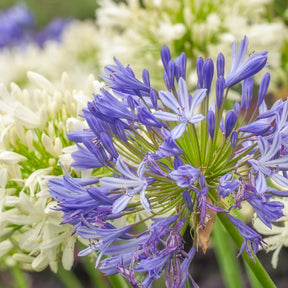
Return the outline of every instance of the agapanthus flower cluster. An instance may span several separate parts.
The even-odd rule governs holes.
[[[148,70],[144,69],[141,80],[136,77],[130,66],[124,66],[115,59],[115,65],[107,65],[103,77],[107,84],[83,110],[82,115],[90,128],[69,133],[68,138],[77,144],[78,150],[71,155],[74,159],[73,167],[81,171],[92,170],[92,178],[75,178],[67,173],[64,177],[50,180],[48,184],[52,197],[58,201],[58,209],[64,212],[63,223],[69,223],[74,226],[73,232],[90,241],[89,247],[79,253],[83,256],[94,252],[97,256],[96,266],[106,275],[120,273],[135,287],[148,287],[164,272],[167,287],[183,287],[189,277],[196,288],[197,285],[189,274],[189,266],[199,246],[206,251],[215,220],[220,215],[232,223],[244,239],[239,254],[246,253],[254,260],[254,253],[265,244],[261,236],[238,217],[244,202],[252,206],[260,220],[268,227],[283,215],[283,204],[273,196],[287,196],[287,192],[275,188],[273,183],[288,188],[287,169],[287,124],[288,102],[279,100],[271,107],[267,107],[264,100],[270,80],[270,74],[266,73],[261,82],[257,99],[253,100],[253,76],[265,67],[267,62],[267,51],[247,55],[248,40],[245,36],[238,46],[233,42],[232,61],[229,73],[225,75],[225,57],[219,53],[215,66],[212,59],[197,58],[198,89],[188,92],[186,74],[187,57],[183,53],[173,61],[167,46],[161,48],[161,57],[164,69],[163,77],[166,87],[158,92],[151,84]],[[242,84],[241,103],[235,102],[232,109],[226,110],[230,87]],[[183,236],[186,230],[193,234],[189,251],[185,249]],[[210,87],[216,77],[215,90]],[[216,103],[211,103],[211,99],[216,99]]]
[[[260,219],[256,217],[253,223],[253,227],[260,233],[265,236],[264,240],[267,245],[265,247],[265,252],[269,252],[273,251],[272,260],[271,258],[271,263],[274,269],[278,268],[279,256],[282,248],[288,247],[288,217],[287,219],[288,211],[288,203],[287,198],[279,198],[278,200],[285,206],[282,210],[284,215],[275,222],[272,226],[268,228]]]
[[[66,72],[62,77],[62,86],[57,87],[41,75],[30,71],[28,75],[31,89],[23,89],[14,83],[7,89],[3,83],[0,84],[0,210],[0,265],[12,266],[17,263],[22,269],[38,271],[43,271],[48,265],[53,272],[57,271],[59,262],[62,262],[64,269],[70,270],[74,262],[74,248],[77,236],[70,237],[74,226],[68,225],[61,225],[61,212],[50,209],[56,205],[48,192],[47,183],[49,179],[63,174],[62,169],[57,164],[60,158],[64,167],[69,168],[69,164],[72,160],[70,153],[76,149],[71,146],[71,142],[66,138],[67,131],[83,128],[82,122],[76,117],[90,98],[86,96],[96,92],[94,88],[94,79],[92,75],[88,77],[87,86],[87,92],[74,89]]]
[[[100,45],[102,52],[101,63],[110,63],[111,53],[124,63],[133,63],[134,71],[139,72],[144,67],[149,70],[150,76],[155,82],[154,87],[161,88],[161,63],[158,56],[158,52],[163,44],[168,46],[172,55],[179,55],[184,51],[187,56],[187,78],[191,87],[191,79],[195,80],[194,67],[198,56],[216,58],[219,52],[231,57],[230,43],[235,40],[240,41],[243,36],[243,30],[248,37],[253,47],[248,53],[269,49],[269,60],[274,76],[271,80],[270,91],[278,89],[276,85],[279,80],[285,82],[285,69],[280,68],[286,66],[286,56],[281,55],[281,48],[286,45],[286,25],[275,16],[269,21],[273,7],[273,1],[269,0],[248,1],[242,0],[208,0],[194,1],[184,0],[180,2],[176,0],[165,1],[161,0],[131,0],[116,2],[112,0],[98,0],[100,6],[96,11],[96,23],[103,35]],[[257,84],[262,77],[256,77]],[[278,37],[279,33],[283,37]]]
[[[55,19],[46,27],[42,30],[37,30],[36,22],[33,15],[24,3],[20,3],[15,5],[8,9],[0,11],[0,48],[15,48],[20,47],[22,50],[29,43],[36,43],[42,48],[45,42],[50,40],[56,41],[60,41],[62,33],[69,23],[71,21],[68,19]]]
[[[26,41],[31,41],[31,35],[32,37],[31,31],[35,29],[36,25],[34,17],[25,4],[21,3],[14,6],[6,10],[0,11],[0,24],[1,22],[0,31],[0,48],[9,47],[13,46],[18,45]]]

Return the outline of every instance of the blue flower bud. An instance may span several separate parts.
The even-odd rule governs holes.
[[[211,110],[209,110],[207,114],[207,119],[208,131],[209,133],[211,138],[213,139],[215,130],[215,115],[213,111]]]
[[[207,90],[207,94],[209,94],[210,89],[214,73],[214,65],[212,59],[208,58],[209,59],[206,59],[203,65],[203,88],[206,88]]]
[[[157,94],[156,90],[152,89],[150,91],[150,97],[152,104],[153,108],[155,108],[156,110],[157,106]]]
[[[242,94],[241,105],[241,109],[248,109],[250,106],[252,98],[253,90],[254,80],[250,77],[244,80],[242,84]]]
[[[198,82],[197,85],[198,89],[203,88],[203,67],[204,61],[202,57],[198,57],[196,65],[196,70],[198,78]]]
[[[206,185],[206,180],[204,175],[202,173],[199,177],[198,182],[199,180],[200,187],[202,191],[205,187]]]
[[[117,135],[125,142],[127,142],[127,140],[126,133],[124,128],[124,124],[121,120],[117,119],[115,122],[115,127]]]
[[[175,66],[175,64],[173,60],[170,60],[167,67],[166,72],[165,70],[167,77],[167,81],[166,85],[169,90],[174,89],[175,87],[174,83],[175,69],[176,71]]]
[[[225,77],[224,76],[225,60],[225,59],[222,53],[219,53],[218,57],[217,58],[217,77],[219,78],[221,76]]]
[[[257,106],[260,106],[262,103],[267,92],[270,81],[270,75],[268,72],[263,76],[262,80],[260,84],[258,97]]]
[[[171,57],[170,52],[167,46],[163,45],[161,49],[161,57],[162,61],[165,71],[167,70],[169,61],[171,60]]]
[[[143,82],[148,86],[150,86],[150,78],[148,70],[144,69],[143,68],[142,76]]]
[[[133,97],[129,95],[127,98],[127,103],[132,112],[134,113],[135,109],[135,103]]]
[[[110,135],[104,132],[101,132],[100,134],[100,138],[101,142],[106,150],[108,151],[113,158],[117,159],[119,155],[117,151],[116,150]]]
[[[229,136],[233,129],[237,121],[237,116],[235,112],[233,111],[235,110],[229,110],[226,115],[225,120],[225,137],[227,138]]]
[[[176,77],[177,83],[179,79],[182,78],[185,80],[186,78],[186,74],[187,58],[185,53],[181,53],[181,55],[180,56],[176,58],[175,64],[176,68]]]
[[[184,190],[182,194],[183,200],[185,204],[189,211],[193,212],[193,204],[192,199],[190,193],[186,190]]]
[[[180,157],[176,156],[175,155],[173,165],[175,170],[176,170],[181,166],[183,166],[183,163]]]
[[[231,135],[230,142],[231,140],[231,146],[233,150],[236,146],[238,138],[238,133],[235,131],[233,131]]]
[[[222,76],[218,77],[218,78],[216,82],[216,99],[218,109],[220,107],[222,103],[223,97],[225,86],[225,80],[223,76]]]
[[[240,112],[241,108],[240,104],[238,103],[240,102],[235,102],[234,107],[234,111],[236,114],[238,116]]]

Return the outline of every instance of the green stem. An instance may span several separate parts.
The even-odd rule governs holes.
[[[274,283],[260,262],[256,256],[257,255],[253,255],[255,262],[252,261],[252,260],[246,252],[247,251],[243,251],[242,256],[244,260],[249,267],[260,283],[262,288],[263,287],[267,288],[271,287],[276,288],[275,284]],[[222,213],[218,213],[218,217],[222,224],[230,235],[230,236],[239,250],[241,246],[243,241],[243,239],[237,229],[229,220],[226,215]]]
[[[102,276],[101,272],[97,269],[95,269],[95,261],[91,262],[91,259],[88,257],[82,257],[82,262],[84,265],[85,269],[89,276],[94,288],[98,287],[98,288],[102,287],[106,287],[109,285],[107,280]]]
[[[241,275],[241,269],[238,261],[235,256],[235,249],[232,244],[231,240],[226,233],[218,218],[213,228],[213,242],[215,245],[215,250],[217,259],[225,285],[225,287],[241,288],[245,287]]]
[[[13,278],[16,285],[16,287],[21,288],[29,288],[29,286],[26,278],[25,275],[21,269],[17,266],[13,266],[11,269]]]
[[[108,277],[109,280],[113,288],[117,288],[119,287],[123,288],[127,288],[129,287],[127,283],[123,277],[119,274],[115,275],[113,275]]]
[[[245,268],[247,272],[250,282],[252,288],[256,288],[261,287],[261,285],[258,280],[254,274],[251,270],[249,266],[244,262],[245,266]]]
[[[62,283],[68,288],[72,287],[75,288],[82,288],[82,285],[78,279],[74,274],[72,271],[68,271],[64,269],[62,265],[60,263],[58,272],[57,274]]]

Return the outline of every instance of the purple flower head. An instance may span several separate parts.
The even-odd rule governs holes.
[[[247,52],[248,42],[248,38],[246,36],[241,41],[236,54],[236,41],[233,42],[232,51],[232,62],[229,73],[225,80],[226,86],[230,87],[249,77],[250,77],[257,73],[266,65],[267,59],[267,51],[259,52],[260,53],[255,53],[246,60],[244,62],[244,58]]]
[[[104,187],[114,190],[115,189],[126,189],[125,194],[120,196],[113,204],[113,208],[112,213],[116,213],[120,212],[125,209],[127,205],[134,195],[140,192],[140,201],[145,209],[149,212],[151,211],[150,206],[149,200],[145,197],[145,191],[148,185],[148,184],[143,174],[145,170],[141,169],[138,169],[137,176],[130,171],[129,167],[125,163],[119,155],[116,164],[117,168],[124,178],[104,177],[100,178],[100,184]],[[141,168],[144,166],[139,166]]]
[[[228,173],[229,174],[226,174],[220,178],[220,183],[217,188],[219,195],[224,198],[228,196],[239,187],[241,183],[240,181],[236,179],[232,179],[232,175]]]
[[[252,77],[266,62],[266,52],[255,54],[244,61],[248,41],[245,36],[236,54],[236,43],[233,44],[233,59],[229,75],[224,79],[225,57],[220,53],[217,59],[216,102],[211,104],[208,93],[212,85],[214,69],[212,60],[197,59],[198,90],[189,95],[185,79],[187,62],[186,54],[182,53],[176,60],[172,59],[168,48],[163,46],[161,52],[166,90],[160,91],[152,87],[148,70],[144,69],[140,81],[135,75],[132,69],[115,60],[116,65],[105,66],[107,87],[103,88],[83,110],[82,116],[89,127],[82,131],[71,131],[68,136],[79,148],[72,155],[75,161],[72,166],[93,179],[76,179],[69,176],[53,179],[49,183],[50,194],[58,203],[57,210],[63,211],[63,222],[73,225],[73,232],[89,240],[89,247],[80,252],[81,257],[95,251],[98,257],[97,264],[106,275],[120,274],[129,281],[133,287],[150,287],[155,280],[164,274],[166,287],[183,287],[189,277],[194,286],[198,287],[189,274],[189,266],[196,252],[194,248],[186,249],[195,238],[200,241],[191,244],[192,248],[201,244],[202,250],[206,250],[217,217],[222,213],[228,216],[232,224],[226,227],[234,231],[233,223],[244,238],[239,255],[245,250],[253,260],[252,251],[257,252],[264,242],[259,234],[232,215],[242,208],[243,200],[250,203],[261,221],[269,227],[283,215],[283,204],[271,197],[288,195],[287,165],[288,149],[288,101],[279,100],[269,109],[263,99],[267,91],[269,76],[264,76],[259,93],[259,113],[247,113],[252,98],[253,82]],[[229,98],[229,87],[244,79],[241,105]],[[284,187],[283,191],[268,186],[270,179]],[[193,236],[186,246],[183,238],[189,231]],[[233,108],[227,111],[228,106]]]
[[[77,233],[82,237],[85,239],[100,239],[100,241],[98,241],[94,244],[85,249],[80,252],[79,251],[79,256],[84,256],[88,254],[89,254],[95,250],[100,251],[100,254],[96,262],[96,267],[97,267],[100,261],[102,256],[109,247],[114,241],[121,240],[129,239],[130,237],[131,236],[127,233],[131,228],[131,226],[127,226],[122,228],[116,229],[115,227],[107,225],[107,227],[99,228],[90,225],[89,227],[82,226],[77,229]]]
[[[183,288],[187,280],[187,278],[188,276],[193,284],[194,288],[198,288],[199,287],[189,273],[189,267],[196,253],[196,249],[192,247],[188,253],[188,257],[185,258],[180,267],[181,271],[181,276],[182,280],[180,284],[179,288]]]
[[[183,153],[183,149],[182,151],[177,145],[171,134],[167,129],[163,128],[161,130],[164,138],[164,142],[160,145],[159,150],[155,152],[155,157],[156,159],[170,157],[177,155],[179,155]]]
[[[252,159],[247,162],[252,166],[254,170],[258,172],[260,177],[262,185],[264,185],[264,179],[265,181],[264,175],[271,177],[276,183],[287,188],[288,184],[288,179],[278,173],[279,170],[287,171],[288,168],[287,163],[288,159],[288,155],[274,159],[274,156],[280,151],[282,138],[281,140],[281,134],[277,133],[274,136],[271,146],[268,141],[264,138],[259,136],[258,141],[258,145],[261,153],[261,157],[257,159]]]
[[[77,151],[72,153],[71,155],[74,161],[71,165],[71,167],[73,167],[76,169],[80,170],[84,170],[93,168],[97,168],[105,166],[106,163],[104,161],[104,163],[92,152],[81,145],[77,145],[78,150]]]
[[[174,112],[174,113],[163,111],[158,111],[154,112],[154,116],[162,120],[167,121],[175,121],[180,122],[171,132],[172,138],[175,139],[179,138],[184,132],[186,128],[187,123],[195,124],[199,122],[204,119],[204,115],[200,114],[193,115],[195,110],[200,104],[203,100],[206,95],[206,89],[197,90],[192,98],[188,93],[186,83],[184,79],[180,78],[178,83],[179,89],[178,93],[179,103],[171,92],[165,91],[160,91],[159,94],[161,100],[163,104]]]
[[[115,65],[109,65],[104,68],[106,75],[101,75],[102,79],[107,82],[109,87],[116,91],[133,95],[137,96],[148,96],[150,91],[150,86],[142,82],[136,78],[132,70],[129,66],[125,67],[115,58],[114,59]],[[135,94],[136,91],[136,95]]]
[[[44,47],[45,42],[50,41],[55,41],[60,42],[64,31],[71,23],[71,19],[57,18],[58,19],[53,19],[48,25],[48,26],[43,29],[38,33],[37,38],[37,42],[40,47]]]
[[[0,48],[9,47],[17,45],[21,45],[32,41],[31,28],[35,28],[35,22],[34,17],[28,9],[25,4],[21,3],[1,12],[0,15]]]
[[[284,209],[284,204],[280,202],[276,201],[269,201],[271,197],[271,195],[265,195],[265,197],[264,198],[260,198],[254,195],[250,195],[246,197],[246,200],[251,204],[260,220],[272,230],[272,226],[271,221],[275,221],[284,215],[282,211],[283,207]]]
[[[157,127],[160,128],[165,126],[165,124],[161,121],[156,118],[152,113],[150,113],[146,106],[138,106],[137,109],[137,114],[138,120],[139,122],[144,124],[144,125]]]
[[[186,164],[187,165],[179,166],[177,170],[173,170],[170,174],[171,179],[175,181],[179,187],[190,187],[197,179],[200,173],[200,169],[198,169]]]
[[[253,249],[254,254],[258,253],[259,247],[259,246],[263,247],[264,242],[259,234],[257,233],[251,228],[238,219],[230,215],[228,215],[229,220],[231,221],[233,225],[235,225],[241,235],[244,239],[244,241],[239,252],[238,257],[241,255],[244,250],[245,249],[248,254],[253,261],[255,262],[255,261],[252,255],[252,251]],[[252,250],[251,249],[250,244],[249,246],[250,242],[252,246]]]

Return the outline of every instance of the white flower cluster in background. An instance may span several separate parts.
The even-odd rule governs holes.
[[[82,87],[86,76],[91,73],[98,75],[99,71],[98,56],[98,49],[99,39],[97,29],[92,20],[81,21],[79,20],[72,20],[64,30],[60,42],[52,40],[46,41],[43,48],[32,42],[20,49],[18,47],[10,49],[10,48],[0,50],[0,81],[8,85],[10,82],[14,82],[22,86],[28,84],[26,74],[29,70],[39,73],[47,78],[55,84],[59,84],[63,72],[68,71],[72,83],[78,88]]]
[[[276,200],[284,204],[283,212],[284,216],[277,220],[277,224],[276,222],[274,226],[272,223],[272,229],[270,229],[261,222],[260,218],[255,218],[253,225],[256,230],[263,235],[268,236],[264,238],[265,243],[266,241],[265,251],[268,252],[274,251],[272,256],[271,263],[274,269],[276,269],[279,261],[279,256],[280,252],[283,247],[288,247],[288,199],[280,197]]]
[[[29,84],[29,89],[22,89],[13,82],[10,86],[9,92],[4,84],[0,84],[0,135],[1,139],[0,150],[0,259],[3,264],[12,265],[17,261],[23,269],[31,269],[37,271],[41,271],[49,265],[52,271],[57,272],[58,262],[61,258],[63,266],[67,270],[71,268],[74,260],[74,247],[77,236],[71,236],[73,227],[67,224],[61,225],[61,212],[54,209],[56,205],[51,199],[48,192],[47,183],[50,178],[63,174],[62,169],[58,164],[58,159],[67,169],[72,160],[71,153],[75,150],[66,137],[67,131],[82,128],[86,124],[77,117],[93,93],[98,91],[98,83],[91,74],[86,80],[86,91],[75,90],[71,86],[71,81],[67,73],[63,74],[60,88],[50,82],[40,74],[33,72],[28,72]]]
[[[280,49],[288,34],[284,23],[273,18],[273,23],[267,22],[267,6],[273,1],[267,0],[248,1],[240,0],[201,0],[193,1],[185,0],[181,1],[171,0],[142,0],[143,5],[137,0],[128,0],[124,3],[118,4],[111,0],[99,0],[100,8],[96,10],[96,23],[100,30],[101,38],[101,63],[111,63],[111,55],[115,56],[123,63],[133,63],[133,69],[140,73],[144,67],[151,71],[151,77],[154,82],[161,79],[155,75],[161,75],[160,65],[155,69],[160,49],[163,44],[167,45],[175,58],[184,50],[188,59],[188,65],[195,65],[197,56],[211,57],[214,61],[220,51],[225,55],[229,55],[231,51],[231,44],[233,40],[241,41],[244,32],[248,37],[251,45],[255,51],[269,50],[269,64],[277,75],[273,80],[272,89],[276,87],[275,82],[284,77],[280,67],[281,54]],[[191,83],[196,82],[196,75],[188,75]],[[147,63],[151,63],[154,67],[147,67]],[[230,63],[225,66],[229,67]]]

